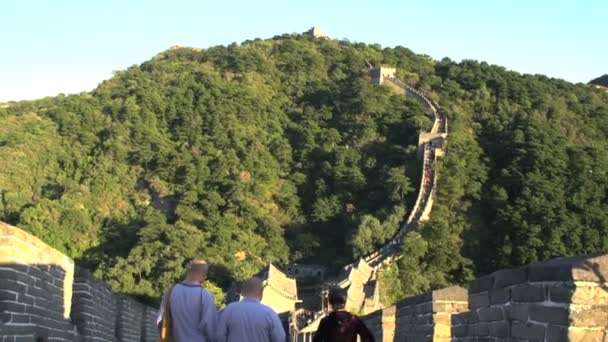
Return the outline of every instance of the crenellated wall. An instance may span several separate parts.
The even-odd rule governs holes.
[[[475,280],[469,284],[469,290],[455,287],[434,291],[402,300],[395,305],[372,313],[362,318],[373,332],[377,341],[546,341],[608,341],[608,255],[596,256],[581,256],[557,259],[514,269],[502,270]]]
[[[113,293],[108,285],[96,279],[86,270],[75,266],[71,259],[21,229],[0,222],[0,342],[27,341],[158,341],[158,333],[155,326],[156,309],[145,306],[130,297]]]
[[[608,255],[593,257],[582,256],[558,259],[515,269],[503,270],[473,281],[469,288],[469,297],[470,311],[453,317],[453,327],[454,341],[469,341],[471,336],[481,339],[505,339],[538,341],[608,341]]]

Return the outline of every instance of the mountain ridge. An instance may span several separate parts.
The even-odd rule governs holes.
[[[0,220],[18,225],[88,265],[117,290],[155,299],[162,289],[180,276],[176,270],[190,257],[201,256],[218,265],[212,278],[220,287],[254,273],[266,262],[320,261],[339,267],[388,240],[412,205],[421,171],[417,155],[418,133],[432,124],[418,104],[393,94],[388,89],[368,84],[365,59],[395,66],[400,77],[439,101],[450,117],[453,135],[439,173],[439,191],[431,220],[404,239],[404,257],[385,273],[385,281],[397,279],[408,286],[387,292],[385,302],[427,289],[466,281],[483,272],[562,255],[603,251],[608,245],[602,238],[608,219],[597,210],[605,205],[605,125],[608,115],[606,96],[587,87],[538,75],[522,75],[497,66],[471,61],[430,60],[403,47],[386,48],[360,43],[315,39],[299,35],[284,35],[269,39],[199,50],[172,48],[137,66],[118,72],[90,93],[22,102],[0,109],[0,163]],[[139,183],[145,183],[178,201],[170,215],[152,206],[154,195]]]

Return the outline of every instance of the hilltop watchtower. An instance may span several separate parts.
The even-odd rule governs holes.
[[[327,39],[329,38],[328,35],[320,30],[319,27],[315,26],[313,27],[307,31],[303,32],[304,35],[308,35],[313,37],[314,38],[318,38]]]
[[[383,84],[385,78],[394,78],[396,75],[396,67],[384,66],[377,64],[375,67],[370,70],[371,82],[374,84],[378,85]]]

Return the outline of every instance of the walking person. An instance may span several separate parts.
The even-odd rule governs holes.
[[[359,335],[361,342],[375,342],[374,338],[369,330],[358,316],[352,314],[345,310],[347,295],[346,290],[336,287],[329,290],[329,302],[332,308],[332,312],[326,317],[322,319],[316,332],[313,338],[313,342],[356,342]]]
[[[215,328],[217,324],[218,314],[213,295],[201,285],[207,280],[208,264],[203,260],[192,260],[187,267],[187,274],[185,280],[171,287],[165,291],[159,312],[157,323],[161,331],[161,340],[176,342],[210,342],[215,340]]]
[[[263,291],[263,281],[257,277],[253,277],[242,284],[241,293],[242,299],[241,301],[230,304],[221,312],[217,332],[217,342],[286,342],[286,337],[285,332],[277,314],[273,309],[261,303]]]

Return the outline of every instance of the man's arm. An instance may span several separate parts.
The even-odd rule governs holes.
[[[212,341],[215,337],[215,328],[217,324],[218,317],[218,313],[215,304],[213,295],[206,290],[202,290],[203,294],[201,300],[202,311],[201,312],[201,320],[198,327],[200,332],[202,332]]]
[[[270,338],[271,342],[284,342],[286,341],[286,337],[284,329],[282,324],[277,314],[273,311],[269,313],[271,317]]]

